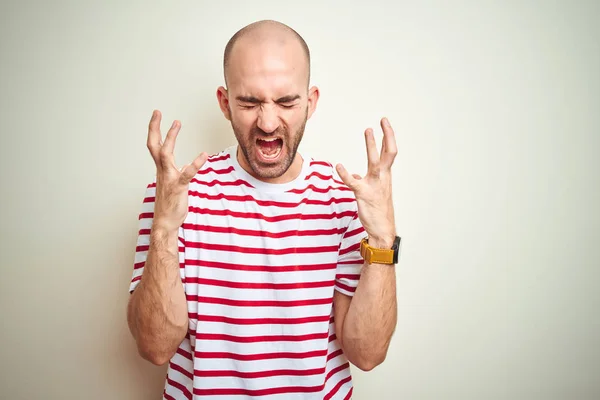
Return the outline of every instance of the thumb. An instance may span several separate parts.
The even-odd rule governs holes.
[[[199,170],[204,164],[208,158],[207,153],[203,152],[190,164],[182,168],[182,173],[181,177],[187,184],[192,180]]]
[[[358,189],[359,180],[356,179],[356,178],[349,174],[349,172],[344,168],[342,164],[337,164],[336,169],[339,175],[342,180],[348,187],[354,191]]]

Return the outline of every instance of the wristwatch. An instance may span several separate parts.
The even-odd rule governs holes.
[[[397,264],[398,262],[401,238],[396,236],[393,244],[391,249],[382,249],[373,247],[368,244],[368,237],[363,238],[360,243],[360,253],[364,260],[369,264],[375,263],[382,264]]]

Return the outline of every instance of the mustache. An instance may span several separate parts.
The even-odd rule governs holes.
[[[261,129],[257,127],[254,127],[251,132],[253,136],[255,136],[259,138],[268,138],[277,137],[282,139],[286,136],[286,132],[287,132],[285,128],[278,127],[275,131],[270,132],[266,132]]]

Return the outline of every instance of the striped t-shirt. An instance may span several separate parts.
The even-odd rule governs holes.
[[[332,303],[334,290],[352,296],[358,283],[363,262],[359,250],[359,242],[366,234],[357,216],[357,205],[352,191],[337,177],[331,164],[305,157],[300,175],[288,184],[270,184],[257,180],[240,167],[236,157],[237,145],[209,158],[189,185],[189,212],[179,231],[179,258],[189,315],[189,332],[169,362],[163,399],[350,399],[352,394],[352,382],[349,364],[336,338]],[[142,276],[148,249],[153,215],[155,184],[150,184],[147,189],[141,214],[134,269],[130,290],[134,290]]]

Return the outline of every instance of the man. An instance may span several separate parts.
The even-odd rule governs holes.
[[[380,155],[371,128],[364,132],[369,163],[366,176],[351,175],[339,164],[336,169],[342,181],[336,178],[332,165],[296,153],[306,124],[316,107],[320,91],[309,86],[310,54],[305,42],[293,29],[274,21],[260,21],[241,29],[227,44],[224,59],[225,85],[216,92],[223,115],[230,121],[239,144],[211,157],[203,152],[190,164],[178,169],[174,163],[173,151],[181,123],[175,120],[162,143],[160,129],[161,114],[155,110],[150,121],[147,145],[157,167],[156,183],[149,185],[140,219],[140,229],[128,311],[128,323],[142,357],[158,365],[169,363],[164,394],[165,399],[197,399],[203,398],[349,399],[353,393],[349,362],[367,372],[384,360],[396,322],[395,264],[398,255],[391,187],[391,167],[397,151],[394,134],[386,118],[381,121],[384,137]]]

